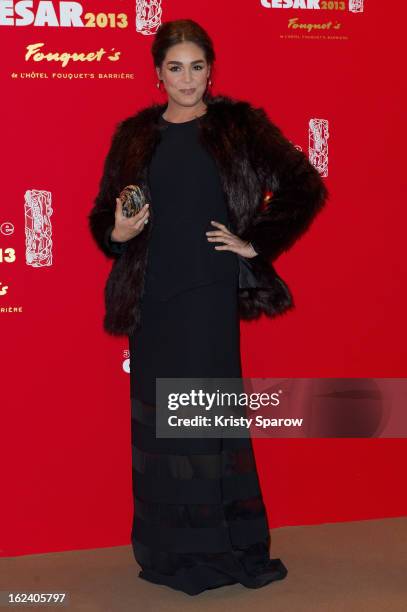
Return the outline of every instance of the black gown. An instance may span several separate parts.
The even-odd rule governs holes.
[[[192,595],[227,584],[241,583],[247,587],[256,588],[285,577],[288,571],[281,560],[269,558],[270,536],[250,438],[175,439],[155,437],[155,377],[241,377],[239,318],[237,308],[239,268],[237,255],[230,251],[213,249],[216,243],[207,241],[205,231],[216,229],[209,221],[214,220],[228,225],[227,208],[215,162],[199,142],[199,118],[181,123],[169,123],[161,117],[162,137],[154,152],[149,169],[149,183],[154,220],[148,251],[145,288],[141,304],[141,326],[137,332],[129,336],[133,487],[134,509],[131,539],[135,559],[142,568],[138,576],[153,583],[165,585]],[[120,251],[125,245],[112,242],[112,248]]]

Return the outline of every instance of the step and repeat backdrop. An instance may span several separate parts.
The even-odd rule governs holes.
[[[212,73],[212,93],[244,100],[263,108],[293,144],[307,154],[329,188],[331,198],[309,232],[274,264],[293,292],[296,307],[282,317],[241,322],[242,365],[245,377],[404,377],[406,336],[404,275],[405,191],[402,82],[401,26],[406,17],[404,3],[373,0],[260,0],[232,1],[142,0],[22,1],[0,0],[2,179],[0,226],[1,422],[2,502],[0,528],[1,556],[129,544],[132,508],[129,379],[129,350],[127,337],[113,337],[103,332],[104,284],[113,262],[95,247],[86,220],[96,194],[115,124],[154,102],[166,102],[165,91],[159,90],[150,48],[160,23],[175,19],[192,18],[206,29],[215,45],[216,61]],[[406,447],[404,439],[355,438],[254,440],[256,457],[271,527],[403,515],[407,501],[399,485]]]

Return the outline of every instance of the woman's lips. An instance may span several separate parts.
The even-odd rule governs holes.
[[[194,93],[195,89],[195,88],[191,89],[181,89],[180,91],[185,94],[189,94],[187,95]]]

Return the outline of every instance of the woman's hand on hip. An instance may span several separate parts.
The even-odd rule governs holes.
[[[215,221],[210,222],[219,229],[206,232],[207,238],[209,242],[222,242],[226,244],[214,246],[216,250],[226,250],[234,252],[246,258],[253,258],[259,254],[254,249],[250,242],[243,240],[236,235],[229,231],[225,225]]]
[[[116,197],[115,225],[111,235],[111,240],[119,242],[125,242],[138,235],[144,228],[148,221],[149,213],[149,204],[147,203],[132,217],[125,217],[122,213],[122,203],[120,199]]]

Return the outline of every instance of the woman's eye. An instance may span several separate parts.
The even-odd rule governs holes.
[[[170,71],[174,72],[174,71],[178,70],[179,66],[174,66],[170,68]],[[203,69],[203,66],[199,65],[194,66],[195,69],[199,69],[197,70],[200,71]]]

